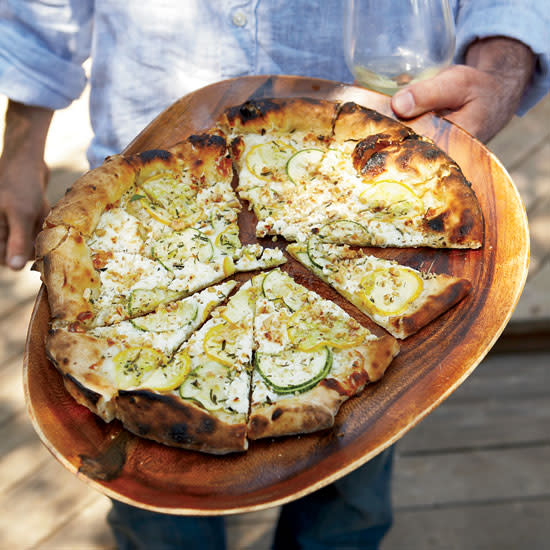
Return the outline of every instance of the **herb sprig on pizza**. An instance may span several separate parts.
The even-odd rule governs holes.
[[[376,248],[430,247],[435,248],[480,248],[483,240],[483,217],[474,193],[457,164],[432,142],[394,120],[355,104],[295,98],[253,100],[226,110],[216,127],[201,135],[193,135],[170,149],[110,157],[102,166],[84,175],[51,211],[38,238],[36,265],[48,290],[52,324],[45,348],[74,398],[106,421],[119,418],[128,430],[161,443],[216,454],[247,450],[248,440],[330,429],[342,403],[382,376],[400,349],[395,338],[407,338],[460,301],[471,290],[470,282],[450,274],[424,273],[376,255]],[[298,262],[341,294],[351,310],[298,283],[291,275]],[[243,205],[254,212],[256,237],[244,243],[241,222]],[[349,315],[354,306],[374,322],[371,330]],[[266,237],[281,237],[288,243],[289,258]],[[378,337],[376,324],[391,333]]]

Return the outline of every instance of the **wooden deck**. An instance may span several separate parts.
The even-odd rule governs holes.
[[[519,189],[527,209],[532,236],[532,262],[527,286],[510,324],[493,351],[454,394],[399,442],[393,488],[395,523],[383,546],[384,550],[543,549],[550,547],[550,314],[550,100],[549,95],[526,118],[514,120],[490,145],[510,172]],[[37,438],[27,418],[21,381],[21,368],[27,324],[39,283],[38,276],[27,269],[19,274],[0,269],[0,493],[0,549],[81,550],[115,549],[114,543],[104,520],[110,501],[81,482],[55,461]],[[86,168],[83,150],[90,135],[84,119],[85,99],[56,115],[48,148],[48,159],[52,168],[51,197],[53,201]],[[278,511],[274,510],[227,518],[229,550],[267,550]],[[80,127],[84,129],[75,140],[73,130]]]

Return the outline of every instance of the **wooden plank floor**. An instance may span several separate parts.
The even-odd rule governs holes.
[[[533,255],[528,283],[510,325],[521,332],[521,340],[510,335],[506,353],[491,353],[458,390],[398,443],[393,490],[396,523],[382,546],[384,550],[494,549],[503,550],[523,548],[542,550],[550,546],[550,344],[535,352],[527,352],[525,344],[534,325],[547,335],[550,324],[550,142],[550,97],[545,98],[526,118],[516,119],[490,145],[513,176],[525,203],[531,226]],[[102,550],[116,548],[105,522],[110,500],[80,482],[53,459],[35,435],[26,414],[21,379],[21,369],[26,329],[39,282],[37,274],[26,270],[19,274],[0,269],[0,510],[0,549],[73,550]],[[90,134],[85,125],[85,99],[56,115],[47,153],[52,170],[51,199],[55,201],[86,166],[83,150]],[[278,509],[227,518],[229,550],[263,550],[269,548]],[[76,138],[71,134],[77,120],[83,120],[84,131]]]

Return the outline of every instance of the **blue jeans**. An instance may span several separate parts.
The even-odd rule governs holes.
[[[385,451],[358,469],[330,485],[300,499],[283,506],[277,526],[273,548],[277,550],[362,550],[377,549],[382,539],[391,526],[392,516],[390,486],[393,457],[393,447]],[[115,536],[119,550],[225,550],[224,517],[174,516],[145,511],[113,500],[113,506],[107,518]]]

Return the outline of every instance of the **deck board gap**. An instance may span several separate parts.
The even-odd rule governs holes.
[[[498,451],[520,449],[530,449],[550,446],[550,439],[538,440],[515,442],[505,443],[507,442],[482,445],[464,446],[425,450],[415,450],[398,452],[400,457],[405,458],[428,456],[443,456],[453,454],[461,454],[465,455],[475,453],[482,451]]]
[[[550,502],[550,493],[543,493],[543,494],[527,496],[514,496],[488,499],[462,500],[450,501],[442,503],[441,502],[430,504],[408,505],[394,505],[394,512],[420,512],[468,507],[468,508],[492,506],[506,504],[533,503],[545,503]]]

